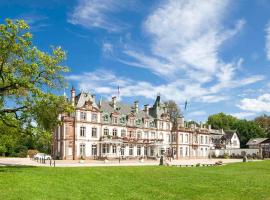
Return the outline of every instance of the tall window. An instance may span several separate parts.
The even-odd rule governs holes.
[[[97,129],[98,128],[94,127],[92,129],[92,137],[97,137]]]
[[[121,131],[121,137],[126,137],[126,131],[127,130],[123,129]]]
[[[188,134],[185,135],[186,139],[185,137],[185,142],[188,143]]]
[[[207,136],[205,136],[205,144],[209,143],[207,141]]]
[[[163,122],[160,122],[160,129],[163,129]]]
[[[203,136],[201,136],[201,144],[203,144]]]
[[[144,138],[147,139],[148,139],[148,134],[149,134],[146,130],[144,133]]]
[[[180,143],[183,143],[183,134],[180,134]]]
[[[168,133],[166,137],[167,137],[167,142],[170,142],[170,135]]]
[[[185,151],[186,154],[184,155],[188,156],[188,147],[186,147],[186,153]]]
[[[180,147],[180,156],[183,156],[183,147]]]
[[[147,121],[145,121],[145,127],[148,127],[149,126],[149,122]]]
[[[140,139],[141,137],[141,132],[139,130],[137,133],[137,139]]]
[[[117,149],[116,145],[113,145],[113,149],[112,150],[113,152],[111,153],[116,154]]]
[[[97,154],[97,145],[93,144],[92,147],[92,152],[91,150],[92,156],[96,156]]]
[[[80,156],[85,156],[85,144],[80,144]]]
[[[141,154],[141,146],[137,146],[137,155],[140,156]]]
[[[85,137],[86,135],[86,127],[82,126],[80,128],[80,135],[81,137]]]
[[[86,112],[80,112],[80,120],[86,120]]]
[[[171,129],[170,128],[170,123],[168,121],[167,126],[167,130]]]
[[[172,136],[172,142],[176,142],[176,135],[174,133]]]
[[[155,132],[151,132],[151,139],[155,139]]]
[[[112,117],[112,120],[115,125],[116,123],[117,125],[118,121],[117,117]]]
[[[121,155],[124,156],[125,154],[125,146],[123,144],[121,147]]]
[[[109,135],[109,129],[105,128],[104,127],[104,132],[102,133],[106,136]]]
[[[97,122],[97,114],[96,113],[92,113],[91,121],[93,122]]]
[[[105,153],[109,153],[109,144],[103,144],[102,147],[102,152]]]
[[[133,154],[133,146],[131,144],[129,147],[129,155],[132,156]]]
[[[113,136],[117,136],[117,129],[113,129]]]

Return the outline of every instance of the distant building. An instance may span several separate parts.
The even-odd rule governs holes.
[[[209,131],[211,135],[211,149],[239,149],[240,147],[240,140],[236,132],[237,131],[231,130],[227,131],[219,130],[209,129]]]
[[[257,148],[261,148],[262,141],[263,142],[267,140],[269,139],[267,138],[251,138],[247,143],[246,145],[250,148],[254,148],[253,149]]]

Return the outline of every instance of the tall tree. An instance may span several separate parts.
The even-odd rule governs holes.
[[[260,116],[259,116],[254,119],[255,122],[261,126],[259,127],[262,127],[265,131],[267,133],[267,137],[269,137],[270,139],[270,116],[269,116],[265,114]]]
[[[167,110],[173,123],[173,129],[177,128],[177,118],[181,116],[181,111],[179,107],[176,103],[175,101],[171,100],[164,102],[167,108]]]
[[[207,122],[207,124],[209,124],[213,127],[211,128],[217,129],[232,130],[236,123],[237,123],[238,119],[230,115],[227,115],[223,113],[217,113],[219,114],[214,114],[209,116]]]
[[[63,74],[69,71],[67,67],[61,65],[62,61],[66,58],[66,54],[60,47],[52,48],[52,54],[40,50],[32,44],[32,36],[30,32],[28,32],[29,26],[22,20],[17,20],[14,22],[13,20],[7,19],[5,24],[0,24],[0,119],[5,125],[10,126],[19,127],[32,122],[30,121],[35,121],[40,124],[46,129],[51,130],[53,126],[57,123],[57,115],[62,112],[69,112],[73,108],[66,102],[64,97],[54,95],[55,92],[65,86],[65,83]]]

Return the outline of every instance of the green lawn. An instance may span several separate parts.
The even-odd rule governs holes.
[[[186,199],[203,199],[207,200],[214,199],[227,200],[240,199],[246,200],[251,199],[257,200],[264,199],[270,200],[270,161],[264,161],[260,162],[240,163],[223,166],[215,167],[180,168],[176,167],[103,167],[77,168],[55,168],[33,167],[0,167],[0,200],[17,199],[47,199],[51,200],[56,199],[87,199],[91,200],[96,199],[152,199],[156,200],[161,199],[177,199],[181,200]]]

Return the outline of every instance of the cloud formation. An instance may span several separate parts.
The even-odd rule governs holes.
[[[270,112],[270,94],[268,93],[266,93],[262,95],[257,97],[258,98],[246,98],[242,99],[238,105],[239,108],[246,111],[259,112]]]

